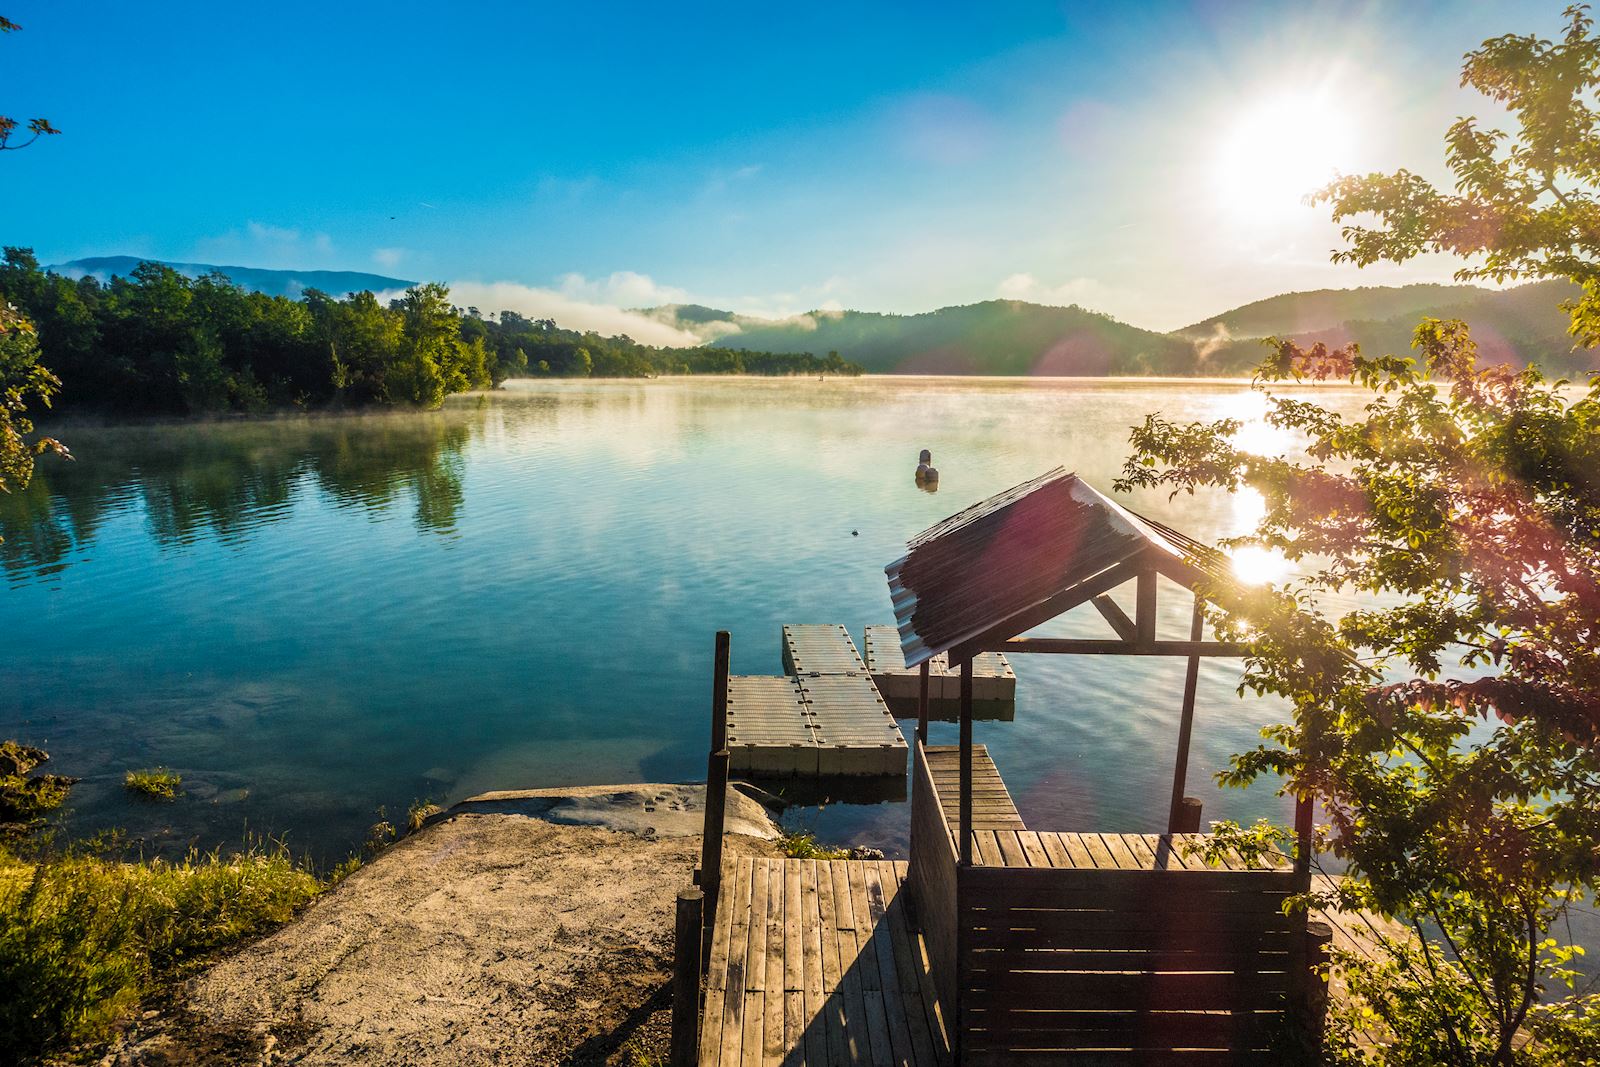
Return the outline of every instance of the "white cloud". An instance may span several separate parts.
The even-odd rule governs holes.
[[[462,307],[478,307],[486,314],[510,310],[531,318],[549,318],[565,329],[596,332],[606,336],[625,334],[642,343],[666,346],[693,346],[701,341],[688,331],[612,304],[586,299],[564,291],[533,287],[511,282],[485,282],[466,280],[448,282],[452,303]],[[388,300],[401,294],[385,292],[379,299]]]
[[[372,254],[373,261],[383,268],[392,270],[397,268],[409,253],[406,249],[397,247],[382,247],[374,250]]]
[[[690,302],[685,290],[658,284],[647,275],[631,271],[618,271],[602,279],[590,279],[579,273],[568,273],[559,279],[559,293],[573,300],[596,304],[608,304],[631,308],[653,307],[665,304]]]

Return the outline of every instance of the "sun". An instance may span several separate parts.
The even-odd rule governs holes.
[[[1216,176],[1222,198],[1231,208],[1253,217],[1281,215],[1304,207],[1304,197],[1331,181],[1342,166],[1349,169],[1356,132],[1349,106],[1329,90],[1272,92],[1243,104],[1222,123],[1219,134]]]

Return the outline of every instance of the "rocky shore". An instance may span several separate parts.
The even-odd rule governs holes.
[[[145,1014],[107,1058],[109,1064],[186,1064],[224,1062],[259,1064],[629,1064],[664,1053],[669,1023],[673,901],[698,862],[705,787],[644,784],[490,793],[457,804],[356,871],[289,925],[229,956],[183,985],[170,1005]],[[775,855],[776,828],[761,804],[730,788],[728,850]]]

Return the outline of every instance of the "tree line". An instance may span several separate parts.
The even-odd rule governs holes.
[[[491,317],[452,305],[446,285],[424,283],[385,303],[368,291],[337,298],[313,289],[296,298],[247,291],[216,272],[193,279],[163,264],[144,262],[127,277],[73,279],[41,269],[31,249],[7,247],[0,262],[0,295],[37,329],[39,363],[60,379],[57,407],[98,412],[179,415],[378,405],[436,407],[451,393],[495,387],[510,376],[639,377],[668,374],[853,374],[861,370],[839,358],[703,347],[662,348],[630,339],[562,329],[551,320],[531,320],[509,310]]]

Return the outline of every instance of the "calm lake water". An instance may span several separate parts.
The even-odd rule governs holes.
[[[1258,415],[1260,400],[1241,382],[879,379],[515,383],[495,396],[454,398],[440,413],[64,430],[77,462],[43,461],[31,490],[0,501],[1,733],[47,748],[55,771],[81,777],[67,819],[77,833],[118,826],[159,848],[236,843],[245,833],[274,833],[326,863],[358,846],[381,805],[393,816],[421,797],[446,802],[493,788],[704,778],[713,631],[731,629],[735,673],[780,673],[779,632],[783,622],[842,622],[852,630],[892,619],[882,571],[915,532],[981,498],[1061,463],[1108,492],[1125,454],[1128,428],[1152,410],[1183,419]],[[1163,828],[1183,663],[1098,657],[1019,657],[1016,721],[978,725],[1031,826],[1136,831]],[[1190,782],[1212,818],[1288,814],[1269,789],[1218,791],[1209,776],[1282,710],[1236,696],[1237,663],[1204,664]],[[825,837],[904,851],[907,805],[839,802],[790,813]],[[1250,499],[1141,495],[1127,503],[1207,540],[1253,524]],[[125,769],[160,764],[182,772],[188,795],[166,807],[130,802],[119,785]],[[930,447],[943,477],[937,495],[918,490],[912,476],[919,448]],[[1164,632],[1186,636],[1188,607],[1168,597]],[[1093,610],[1049,632],[1106,635]],[[955,728],[934,726],[934,741],[951,742]]]

